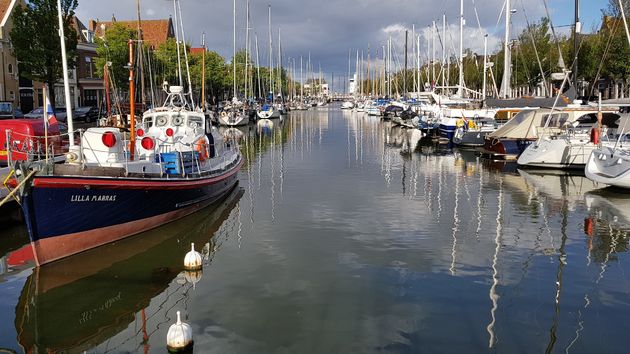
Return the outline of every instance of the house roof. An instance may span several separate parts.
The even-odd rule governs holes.
[[[169,38],[174,38],[174,33],[172,19],[147,20],[142,20],[141,24],[143,38],[151,47],[157,47]],[[91,26],[95,27],[90,29],[93,30],[97,36],[103,36],[103,25],[105,29],[115,23],[123,25],[128,28],[135,31],[138,25],[137,21],[118,21],[113,18],[114,21],[103,22],[91,21]]]
[[[198,48],[190,48],[189,52],[193,55],[199,55],[203,54],[204,50],[204,48],[200,47]]]
[[[12,13],[14,8],[17,1],[15,0],[0,0],[0,26],[4,26],[6,23],[10,14]]]

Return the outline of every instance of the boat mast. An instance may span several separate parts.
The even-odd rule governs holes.
[[[206,53],[205,40],[205,32],[203,32],[202,35],[202,50],[203,48],[202,57],[202,89],[201,94],[202,96],[201,101],[202,107],[202,111],[205,111],[206,104],[205,87],[206,80],[205,65],[205,57]]]
[[[442,60],[441,64],[442,72],[442,85],[443,87],[447,86],[446,83],[446,73],[445,69],[446,57],[446,15],[444,12],[443,14],[442,20],[443,24],[443,29],[441,37],[442,37],[441,46],[442,44]]]
[[[281,35],[281,28],[279,28],[278,31],[278,83],[280,99],[280,102],[284,102],[284,98],[282,88],[282,56]]]
[[[432,79],[433,77],[432,85],[433,87],[433,84],[437,84],[437,81],[435,71],[436,51],[435,41],[436,37],[436,23],[434,20],[432,23],[432,50],[431,65]]]
[[[134,59],[133,46],[133,40],[130,39],[128,42],[129,54],[129,78],[130,112],[129,116],[130,118],[130,148],[129,146],[130,160],[134,161],[135,145],[136,136],[135,131],[135,83],[133,60]]]
[[[573,74],[573,85],[576,91],[576,94],[579,95],[578,88],[578,53],[579,39],[579,35],[581,31],[581,24],[579,20],[579,0],[575,0],[575,18],[574,31],[573,36],[574,34],[573,48],[574,52],[573,69],[572,68]]]
[[[273,61],[272,52],[272,39],[271,16],[271,5],[268,5],[268,17],[269,51],[269,71],[270,83],[271,101],[272,105],[274,101],[274,90],[273,69],[273,64],[272,59]]]
[[[61,0],[57,0],[58,20],[59,31],[61,47],[64,87],[64,89],[66,107],[67,115],[67,119],[69,139],[69,145],[71,150],[75,148],[74,139],[74,132],[72,114],[72,109],[70,93],[68,71],[68,66],[66,50],[64,29],[62,9]]]
[[[190,99],[191,109],[195,110],[195,102],[193,96],[192,87],[192,83],[191,79],[189,62],[188,55],[188,51],[186,50],[185,43],[186,43],[185,34],[181,9],[181,2],[177,1],[178,6],[180,26],[181,33],[182,37],[182,41],[184,44],[184,57],[186,66],[188,86],[188,92]]]
[[[259,98],[261,94],[262,96],[262,89],[260,72],[260,68],[259,51],[257,33],[255,33],[255,37],[256,55],[257,75],[258,89]]]
[[[177,7],[177,0],[173,0],[174,13],[175,17],[175,26],[176,40],[177,56],[178,68],[179,86],[183,86],[183,82],[181,66],[181,56],[180,52],[179,33],[179,25]]]
[[[233,56],[232,60],[233,68],[233,100],[236,100],[237,95],[236,78],[236,0],[233,0]]]
[[[303,81],[303,58],[304,57],[300,56],[300,85],[301,83],[300,90],[300,99],[302,103],[304,102],[303,91],[304,82]]]
[[[249,51],[250,47],[249,42],[250,20],[249,9],[250,2],[251,1],[247,0],[246,5],[246,34],[245,57],[245,98],[247,101],[248,97],[249,85]]]
[[[143,38],[141,26],[142,26],[141,21],[140,0],[137,0],[137,31],[138,47],[139,69],[140,74],[141,94],[141,100],[143,107],[146,107],[145,92],[145,84],[143,64],[144,58]]]
[[[463,97],[464,80],[463,65],[463,37],[464,15],[464,6],[463,0],[460,0],[460,32],[459,55],[459,78],[458,91],[457,95],[460,97]],[[509,4],[509,0],[508,1]]]
[[[500,96],[503,98],[509,98],[511,89],[510,90],[511,72],[511,54],[509,46],[509,41],[510,35],[509,28],[511,13],[511,0],[506,0],[505,17],[505,28],[504,51],[503,78],[501,84]]]
[[[482,95],[481,100],[482,98],[482,105],[484,101],[485,103],[486,97],[486,92],[487,72],[487,40],[488,34],[484,34],[484,55],[483,68]]]

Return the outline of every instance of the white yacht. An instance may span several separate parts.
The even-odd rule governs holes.
[[[583,169],[592,151],[596,149],[600,144],[607,146],[615,143],[615,135],[618,126],[619,114],[612,112],[602,112],[602,133],[600,138],[595,141],[591,131],[597,124],[597,113],[592,112],[579,118],[574,122],[563,127],[563,131],[556,135],[541,135],[538,140],[527,147],[519,157],[517,161],[519,165],[563,169]]]
[[[608,144],[592,150],[585,167],[585,173],[586,177],[596,182],[623,188],[630,188],[630,134],[625,133],[630,125],[630,107],[621,107],[619,111],[621,115],[616,142],[613,144]]]

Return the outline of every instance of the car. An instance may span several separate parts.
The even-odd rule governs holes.
[[[43,107],[39,107],[34,109],[30,112],[26,114],[24,114],[24,118],[34,119],[43,118],[44,114],[44,110]],[[65,122],[67,119],[67,113],[65,107],[58,107],[60,108],[55,108],[55,116],[57,120],[61,122]]]
[[[97,120],[99,117],[99,111],[98,107],[90,106],[84,106],[82,107],[77,107],[73,112],[73,119],[85,121],[87,123]]]
[[[23,118],[23,114],[19,108],[13,108],[13,102],[7,101],[0,101],[0,119],[8,119]]]

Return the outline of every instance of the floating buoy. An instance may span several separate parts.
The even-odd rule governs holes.
[[[195,251],[194,247],[194,243],[191,243],[191,251],[186,254],[184,262],[184,268],[187,270],[191,270],[193,271],[202,269],[202,258],[201,254]]]
[[[190,351],[193,346],[192,331],[191,327],[187,323],[181,322],[180,311],[177,311],[177,322],[169,327],[167,335],[167,348],[169,352],[177,352]]]

